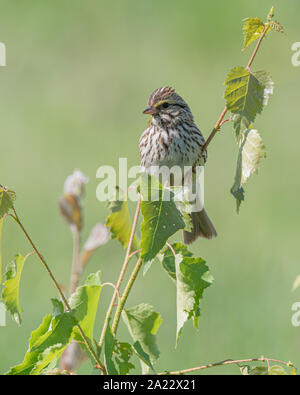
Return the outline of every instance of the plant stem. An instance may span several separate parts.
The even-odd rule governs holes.
[[[168,374],[173,375],[179,375],[187,373],[191,373],[197,371],[210,368],[212,367],[228,365],[235,364],[243,363],[256,362],[267,362],[269,367],[269,362],[274,362],[282,364],[286,366],[291,367],[296,368],[291,362],[287,362],[271,358],[266,358],[262,356],[263,357],[257,358],[252,358],[242,359],[236,360],[228,359],[218,362],[204,365],[188,369],[179,370],[179,371],[168,372]],[[165,372],[161,372],[163,373],[158,373],[161,375],[166,374]]]
[[[99,356],[104,342],[105,335],[109,320],[111,316],[115,303],[116,299],[118,295],[120,286],[122,282],[130,259],[130,255],[136,229],[141,205],[141,196],[139,195],[136,211],[134,219],[130,237],[129,242],[127,248],[126,255],[123,264],[116,287],[115,291],[113,295],[108,309],[106,315],[99,342],[98,344],[99,350]],[[122,297],[119,302],[120,305]]]
[[[117,329],[124,306],[126,302],[131,289],[142,265],[143,261],[141,258],[139,258],[133,271],[126,286],[123,294],[119,302],[114,318],[112,325],[112,332],[115,336]]]
[[[24,227],[19,218],[14,207],[13,206],[14,217],[12,214],[11,216],[17,223],[23,232],[25,236],[43,265],[48,273],[54,284],[67,310],[70,312],[71,308],[66,298],[57,281],[52,272],[41,253],[40,253],[27,232]],[[85,335],[80,325],[78,323],[77,327],[84,341],[87,348],[95,360],[97,364],[101,367],[101,369],[105,374],[106,369],[97,356],[97,355],[90,343],[88,339]]]
[[[226,106],[220,116],[215,126],[207,139],[202,147],[201,152],[201,156],[205,151],[213,138],[220,129],[220,127],[224,124],[223,120],[228,110]],[[252,54],[248,63],[246,67],[250,73],[250,68],[256,56],[262,42],[262,41],[266,34],[268,29],[268,24],[263,26],[263,31]]]
[[[267,29],[265,25],[263,25],[263,31],[260,38],[259,39],[256,46],[248,63],[247,68],[247,69],[251,69],[250,68],[254,60],[260,46],[264,37],[265,37],[267,31],[268,25],[267,23]]]
[[[80,231],[76,225],[71,225],[70,229],[72,233],[73,239],[73,252],[71,274],[70,279],[69,296],[71,296],[75,291],[77,287],[78,283],[79,276],[80,252]],[[65,370],[69,371],[70,366],[67,361],[74,360],[74,368],[76,365],[76,353],[75,349],[79,345],[69,344],[61,356],[60,362],[60,366],[61,370]]]
[[[79,274],[80,254],[80,232],[77,226],[73,226],[71,230],[73,235],[73,256],[71,274],[70,286],[69,291],[69,295],[71,295],[76,290],[78,282]]]

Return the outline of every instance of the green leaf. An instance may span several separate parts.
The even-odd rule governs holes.
[[[127,375],[130,371],[131,370],[135,368],[135,366],[130,362],[129,362],[131,357],[132,357],[134,351],[133,351],[132,347],[129,343],[121,342],[117,342],[115,346],[115,355],[116,353],[115,359],[119,369],[119,374],[122,375]]]
[[[141,365],[143,374],[148,374],[150,368],[151,369],[155,372],[155,370],[151,362],[149,355],[145,352],[144,351],[139,341],[137,341],[133,344],[132,348],[134,352],[138,357],[140,360]]]
[[[170,247],[166,247],[162,253],[161,258],[161,262],[163,267],[171,278],[176,281],[176,271],[175,258],[173,252]],[[191,257],[194,255],[188,250],[187,246],[184,245],[180,243],[173,243],[172,247],[176,255],[179,254],[184,257]]]
[[[110,326],[108,322],[105,334],[104,347],[104,356],[105,366],[109,375],[118,375],[118,372],[116,368],[112,358],[114,349],[116,344],[116,340],[113,334]]]
[[[0,286],[2,283],[2,232],[3,222],[3,218],[0,218]]]
[[[152,260],[159,252],[162,249],[169,238],[180,229],[184,229],[186,225],[181,214],[174,203],[174,196],[173,192],[164,188],[155,177],[147,176],[143,176],[141,179],[141,192],[143,199],[141,205],[141,210],[144,220],[141,226],[141,232],[142,236],[141,243],[141,256],[145,263],[146,262]]]
[[[123,311],[122,316],[125,322],[134,341],[140,344],[135,344],[134,348],[139,354],[143,355],[144,359],[147,360],[147,356],[144,355],[147,354],[152,364],[156,361],[160,354],[156,342],[156,334],[158,329],[162,322],[162,319],[160,314],[154,311],[153,307],[147,304],[141,304],[134,307]],[[147,370],[142,364],[144,374]]]
[[[7,265],[5,276],[6,280],[3,285],[5,287],[2,292],[2,298],[5,304],[6,308],[10,313],[19,326],[21,323],[21,313],[22,311],[20,306],[19,297],[19,289],[21,276],[24,264],[27,258],[22,256],[20,253],[16,255],[14,260]]]
[[[257,130],[252,129],[248,129],[245,133],[242,134],[243,138],[241,141],[239,149],[238,156],[236,171],[234,182],[234,184],[231,189],[231,194],[235,197],[237,204],[237,211],[239,211],[240,204],[244,199],[244,190],[242,186],[245,184],[250,175],[257,171],[260,160],[266,156],[266,152],[260,136]]]
[[[253,122],[257,114],[262,112],[264,100],[264,91],[265,87],[254,72],[253,74],[245,68],[241,67],[236,67],[228,73],[225,83],[226,85],[225,98],[228,110],[234,114],[238,114],[249,122]]]
[[[109,208],[111,212],[107,219],[106,224],[110,229],[111,234],[111,238],[119,241],[125,249],[127,247],[129,242],[132,226],[128,205],[127,197],[123,196],[122,200],[117,200],[109,202]],[[135,236],[133,243],[133,250],[139,249],[139,239]],[[116,189],[119,191],[119,188]]]
[[[244,21],[243,29],[244,35],[244,41],[242,50],[245,50],[252,42],[256,41],[260,37],[263,32],[263,28],[264,24],[262,20],[258,17],[254,18],[246,18]]]
[[[268,367],[264,366],[256,366],[258,367],[251,368],[251,369],[248,374],[251,375],[268,375]]]
[[[200,313],[200,300],[202,299],[204,290],[212,284],[213,278],[203,259],[199,257],[182,256],[179,252],[175,258],[177,295],[177,327],[176,346],[182,331],[183,327],[186,321],[192,318],[194,326],[198,328],[198,324]]]
[[[6,374],[13,375],[39,375],[55,358],[59,358],[70,342],[73,329],[76,324],[76,320],[72,312],[64,312],[59,314],[57,307],[58,303],[55,302],[55,307],[56,316],[49,314],[44,318],[40,326],[36,330],[32,332],[29,343],[29,348],[22,363],[10,369],[10,371]]]
[[[200,301],[203,295],[204,289],[211,285],[213,279],[203,259],[199,257],[196,259],[186,246],[180,243],[175,243],[171,245],[172,249],[170,247],[166,247],[163,251],[160,258],[163,267],[171,278],[175,283],[177,288],[177,329],[176,344],[177,344],[185,322],[191,318],[193,318],[194,326],[198,327],[198,321],[200,314]]]
[[[0,218],[1,218],[6,214],[7,214],[12,207],[16,198],[16,193],[0,185]]]
[[[97,272],[89,275],[84,285],[77,288],[75,292],[71,295],[69,303],[70,303],[70,307],[74,310],[74,315],[76,319],[80,325],[84,333],[92,343],[93,341],[93,336],[94,324],[100,296],[102,286],[101,285],[100,277],[101,273],[100,271]],[[73,337],[77,340],[82,341],[82,338],[77,327],[75,327],[73,333]]]
[[[233,70],[239,69],[246,70],[245,74],[242,70],[240,74],[245,76],[238,80],[239,70],[236,71],[237,80],[231,79],[229,85],[226,89],[228,96],[228,101],[232,107],[227,108],[233,113],[234,128],[238,142],[239,142],[242,133],[249,128],[251,128],[251,124],[255,119],[256,115],[261,112],[264,106],[268,104],[269,97],[273,94],[274,84],[269,73],[264,71],[258,71],[251,73],[246,69],[240,68],[234,68]]]

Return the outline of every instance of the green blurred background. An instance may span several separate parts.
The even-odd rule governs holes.
[[[272,33],[266,40],[252,68],[269,70],[275,82],[275,92],[263,114],[258,117],[255,125],[262,135],[268,154],[261,164],[259,175],[254,175],[246,186],[246,200],[237,216],[234,199],[230,194],[236,164],[237,150],[231,125],[227,124],[209,147],[209,160],[206,169],[206,207],[218,231],[219,237],[212,241],[200,240],[192,246],[192,251],[205,258],[216,281],[204,294],[199,332],[195,331],[190,322],[186,325],[178,349],[174,349],[176,325],[175,287],[158,264],[154,265],[145,277],[140,276],[128,301],[127,307],[143,302],[151,303],[162,315],[163,323],[158,333],[158,344],[162,354],[156,366],[158,370],[173,370],[225,359],[265,356],[292,361],[300,366],[300,329],[291,325],[292,304],[300,299],[300,291],[291,293],[292,282],[300,272],[299,251],[299,122],[300,68],[293,67],[291,45],[300,39],[299,19],[300,0],[205,1],[155,0],[81,0],[23,1],[1,0],[0,5],[0,40],[7,46],[7,67],[0,68],[0,121],[1,127],[0,182],[17,192],[16,208],[24,224],[61,283],[68,285],[72,253],[71,233],[59,214],[57,202],[62,193],[64,180],[77,167],[90,177],[84,201],[85,219],[84,240],[95,222],[104,221],[107,214],[105,204],[96,201],[96,169],[102,165],[118,166],[118,157],[127,157],[129,166],[139,164],[138,140],[148,121],[142,113],[149,95],[154,89],[163,85],[173,85],[190,105],[197,123],[206,137],[224,107],[223,93],[225,76],[232,66],[247,64],[251,49],[242,53],[242,19],[249,16],[265,18],[271,6],[275,5],[275,17],[286,27],[287,35]],[[58,296],[45,271],[36,258],[31,258],[24,268],[21,289],[21,303],[23,310],[23,325],[19,328],[7,315],[7,327],[0,327],[0,373],[23,360],[31,331],[37,327],[45,314],[51,311],[50,298]],[[103,281],[116,281],[125,253],[115,240],[97,250],[84,275],[101,268]],[[31,249],[11,220],[4,223],[3,248],[3,264],[8,263],[17,252],[27,253]],[[95,338],[99,336],[101,319],[111,296],[109,287],[103,290],[96,327]],[[206,373],[239,373],[238,367],[220,367]],[[122,323],[119,336],[123,341],[129,338]],[[87,362],[81,369],[82,374],[91,371]]]

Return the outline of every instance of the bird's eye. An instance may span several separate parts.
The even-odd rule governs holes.
[[[163,108],[168,108],[170,104],[166,102],[165,101],[162,105]]]

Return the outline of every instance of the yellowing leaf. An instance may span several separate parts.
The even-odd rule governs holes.
[[[262,20],[258,17],[254,18],[246,18],[244,21],[243,29],[244,35],[244,41],[242,50],[245,50],[249,45],[260,37],[263,32],[263,28],[264,24]]]
[[[284,368],[282,367],[284,366],[278,365],[274,365],[270,367],[268,371],[268,375],[287,375],[287,374]]]
[[[14,260],[7,265],[5,276],[6,276],[6,280],[3,285],[5,287],[2,292],[2,298],[4,302],[7,309],[19,325],[21,324],[21,309],[19,299],[19,292],[20,280],[23,268],[25,262],[27,257],[24,257],[20,254],[16,255]]]
[[[117,239],[123,246],[125,248],[127,247],[130,239],[131,230],[132,228],[132,224],[128,207],[128,202],[124,196],[124,200],[117,200],[109,202],[109,208],[111,212],[107,219],[106,224],[110,229],[112,239]],[[139,242],[137,237],[135,235],[133,243],[133,250],[137,250],[139,247]]]

